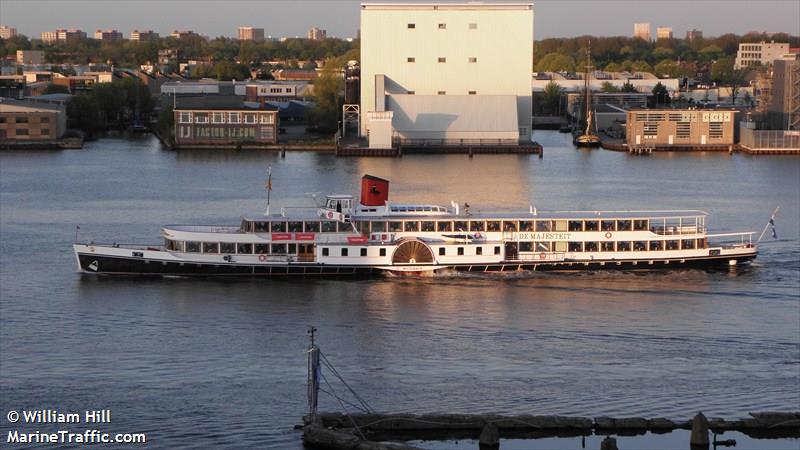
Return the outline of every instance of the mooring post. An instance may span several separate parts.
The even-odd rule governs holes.
[[[693,418],[690,441],[690,446],[692,450],[708,449],[709,445],[709,423],[705,416],[700,412]]]
[[[606,436],[601,442],[600,450],[618,450],[616,439],[609,436]]]
[[[479,450],[499,450],[500,446],[499,441],[499,430],[496,424],[490,422],[486,424],[483,428],[481,433],[479,437]]]
[[[319,348],[315,343],[315,332],[318,330],[312,326],[308,331],[311,343],[308,352],[308,376],[307,380],[308,398],[309,414],[310,422],[315,422],[317,413],[318,401],[320,370],[320,353]]]

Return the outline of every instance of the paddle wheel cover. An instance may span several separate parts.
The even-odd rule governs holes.
[[[402,242],[395,250],[392,256],[392,264],[430,264],[434,262],[434,258],[433,251],[424,242],[417,240],[407,240],[409,241]]]

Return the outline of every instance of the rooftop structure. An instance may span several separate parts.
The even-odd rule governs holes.
[[[651,73],[645,72],[614,72],[596,71],[591,74],[590,84],[592,91],[601,91],[604,84],[608,83],[617,88],[621,88],[627,83],[631,84],[639,93],[650,93],[657,83],[661,83],[670,91],[678,91],[680,82],[677,78],[659,78]],[[584,74],[576,73],[541,72],[535,73],[531,83],[532,92],[542,92],[548,83],[554,82],[566,92],[578,92],[583,89],[584,83],[583,78]]]
[[[241,41],[247,41],[264,42],[264,28],[242,27],[238,27],[238,39]]]
[[[456,142],[461,140],[500,139],[504,141],[530,141],[531,113],[532,108],[530,79],[532,71],[533,3],[363,3],[361,9],[360,136],[369,136],[372,148],[386,148],[394,139],[403,142],[435,141],[439,143]]]
[[[643,39],[647,41],[653,40],[652,39],[650,25],[650,23],[634,23],[634,30],[633,37]]]

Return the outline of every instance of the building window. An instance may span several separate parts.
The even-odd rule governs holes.
[[[341,256],[345,257],[348,256],[348,248],[342,248],[341,251]]]
[[[482,247],[478,246],[477,248],[476,246],[475,252],[476,250],[476,255],[482,255]]]
[[[439,247],[438,252],[440,256],[444,256],[446,253],[446,248],[444,247]]]
[[[438,91],[437,94],[440,95],[446,95],[446,91]]]
[[[438,60],[439,63],[444,63],[446,62],[446,58],[444,57],[439,57]]]
[[[274,118],[273,114],[266,113],[268,114],[260,114],[260,122],[263,124],[273,124],[274,122]]]
[[[415,57],[408,57],[407,60],[407,62],[412,63],[416,62],[415,61]]]
[[[473,91],[468,91],[468,94],[471,95],[476,95],[476,91],[472,90]]]
[[[28,117],[17,116],[15,119],[15,123],[28,123]]]
[[[410,95],[414,95],[415,93],[415,91],[407,91],[407,94]]]
[[[216,112],[212,113],[212,123],[224,123],[224,113],[220,112]]]
[[[469,29],[472,30],[476,30],[478,28],[478,24],[476,23],[470,23],[469,25]]]
[[[361,248],[360,251],[360,256],[365,257],[367,256],[367,248]]]
[[[691,122],[678,122],[676,125],[676,136],[679,138],[689,138],[691,133]]]
[[[329,256],[329,248],[322,248],[322,256],[326,256],[325,257]]]
[[[438,29],[443,30],[447,29],[446,28],[446,24],[444,23],[439,23],[438,25]]]
[[[477,57],[469,57],[468,59],[469,63],[477,63]]]
[[[379,256],[386,256],[386,250],[385,248],[381,248],[380,250],[379,248]]]
[[[40,123],[49,123],[49,117],[41,117],[40,119]]]
[[[252,113],[246,113],[242,116],[244,116],[244,123],[251,124],[252,124],[256,123],[257,119],[257,118],[256,114]]]
[[[415,23],[408,23],[407,26],[408,29],[414,29],[416,28]]]
[[[196,114],[195,115],[195,121],[198,123],[208,123],[208,114],[206,113],[198,113]]]
[[[192,121],[192,113],[190,112],[181,112],[180,115],[179,122],[182,123],[191,123]]]
[[[463,256],[464,254],[464,248],[462,247],[458,247],[457,249],[457,253],[459,256]]]
[[[14,133],[18,136],[26,136],[29,134],[28,129],[16,129]]]
[[[719,139],[723,138],[723,126],[722,122],[709,122],[709,137],[713,139]]]
[[[240,121],[240,117],[238,112],[231,112],[228,117],[229,119],[229,123],[239,123]]]
[[[499,246],[495,246],[494,249],[494,253],[495,255],[499,255],[500,253],[500,248]]]

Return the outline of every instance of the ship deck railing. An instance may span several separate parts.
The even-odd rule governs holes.
[[[752,241],[753,235],[757,232],[734,232],[732,233],[725,233],[707,234],[706,238],[710,240],[716,240],[715,244],[724,248],[750,248],[755,246]]]

